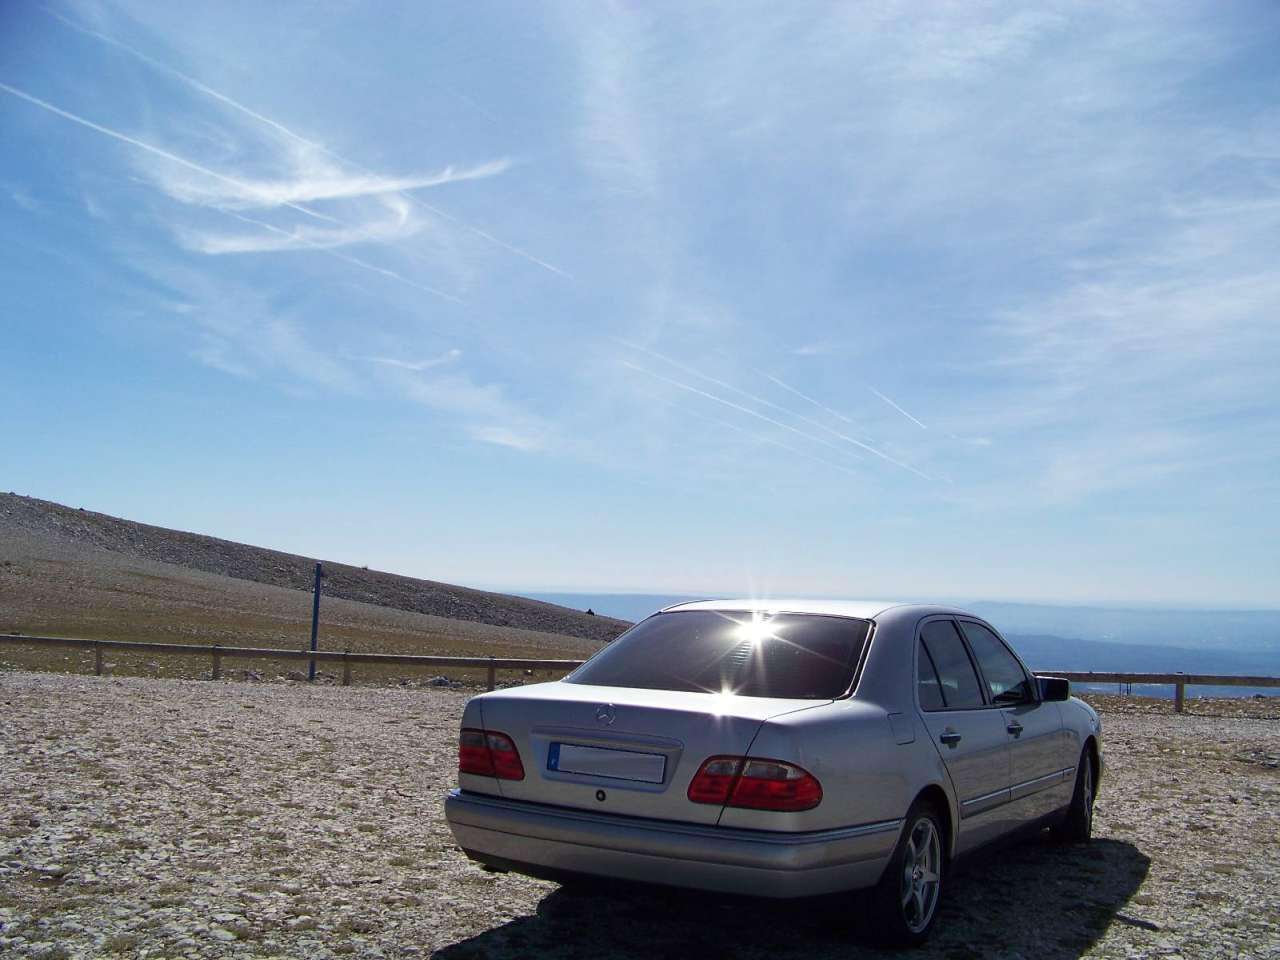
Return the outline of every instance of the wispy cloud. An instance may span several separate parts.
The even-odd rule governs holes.
[[[399,358],[379,356],[371,356],[363,358],[368,362],[415,372],[420,372],[453,363],[461,358],[463,352],[459,349],[454,348],[437,357],[420,361],[407,361]]]
[[[169,283],[181,283],[191,298],[190,302],[170,303],[165,309],[180,319],[182,325],[194,331],[196,344],[191,353],[201,364],[239,378],[278,381],[286,388],[302,385],[350,394],[359,392],[359,382],[344,362],[315,341],[297,311],[280,309],[256,291],[216,285],[199,275],[179,271],[164,278]]]
[[[343,175],[330,169],[322,169],[287,180],[218,180],[166,177],[160,181],[161,188],[175,199],[188,203],[233,210],[260,209],[329,200],[337,200],[402,193],[412,190],[497,176],[509,168],[509,160],[501,159],[462,169],[447,168],[434,174],[404,177],[390,177],[365,174]]]
[[[247,183],[194,162],[173,153],[89,120],[7,84],[0,82],[0,89],[51,113],[113,139],[128,144],[155,156],[218,181],[239,191],[251,193],[252,187]],[[319,214],[291,201],[284,201],[282,205],[312,218],[335,221],[330,217]]]
[[[40,208],[40,203],[32,195],[22,188],[14,188],[9,191],[11,198],[16,205],[23,210],[28,212],[32,212]]]
[[[788,351],[794,356],[807,357],[812,357],[825,356],[831,354],[836,349],[833,345],[825,343],[810,343],[797,346]]]
[[[405,285],[409,287],[455,303],[462,303],[460,298],[434,287],[420,283],[386,267],[382,267],[335,249],[336,244],[327,244],[320,240],[313,240],[307,234],[294,230],[286,230],[266,222],[227,211],[226,215],[260,228],[284,239],[289,246],[278,246],[273,249],[289,249],[295,243],[324,253],[341,261]],[[231,252],[227,250],[219,251],[207,250],[203,252]],[[251,249],[260,250],[269,249],[259,246]]]
[[[473,437],[483,442],[526,452],[538,451],[544,444],[543,438],[535,433],[522,431],[511,427],[494,425],[472,427],[470,431]]]
[[[321,227],[298,225],[286,230],[258,219],[240,216],[229,209],[224,211],[242,222],[259,226],[259,230],[251,234],[232,234],[183,226],[174,227],[181,245],[192,251],[212,255],[235,253],[259,253],[301,249],[318,250],[363,243],[380,243],[406,238],[422,229],[421,223],[413,221],[403,205],[390,204],[386,217],[355,226]]]
[[[388,372],[397,388],[409,399],[432,409],[459,417],[468,434],[479,441],[528,452],[540,450],[546,447],[553,432],[547,421],[511,402],[501,384],[477,382],[467,371],[456,370],[446,373],[433,373],[429,367],[425,370],[412,370],[392,365]]]
[[[355,172],[281,183],[255,183],[259,197],[284,197],[286,201],[295,194],[311,200],[382,194],[398,191],[410,202],[480,239],[560,277],[572,279],[566,271],[527,251],[414,196],[406,191],[498,175],[508,169],[510,161],[505,158],[458,170],[449,167],[434,176],[411,178],[388,178],[273,119],[178,69],[149,56],[131,45],[50,10],[45,10],[69,28],[121,50],[139,61],[238,113],[251,119],[307,150],[314,156],[324,156],[337,163],[340,170]]]

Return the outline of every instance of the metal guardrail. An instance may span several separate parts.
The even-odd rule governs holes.
[[[496,687],[496,671],[505,669],[570,671],[583,663],[579,660],[409,655],[259,648],[138,641],[119,641],[72,638],[39,637],[0,634],[0,643],[50,645],[95,650],[95,674],[102,675],[104,653],[110,651],[138,651],[156,654],[204,655],[212,658],[212,678],[221,679],[221,659],[228,657],[243,659],[302,660],[312,662],[339,662],[343,664],[342,685],[350,685],[353,664],[372,664],[426,667],[483,668],[487,670],[488,690]],[[1040,675],[1060,677],[1076,683],[1107,683],[1153,685],[1171,685],[1175,687],[1175,710],[1183,713],[1186,686],[1280,687],[1280,677],[1166,673],[1094,672],[1039,670]]]
[[[285,660],[343,663],[342,686],[350,685],[353,664],[371,664],[445,668],[483,668],[487,670],[488,690],[494,690],[496,685],[496,671],[502,669],[571,671],[584,662],[579,660],[409,655],[239,647],[232,646],[138,641],[121,641],[0,634],[0,643],[47,645],[93,650],[95,657],[95,675],[103,675],[103,654],[113,651],[129,651],[163,654],[212,657],[212,679],[221,679],[223,658]]]

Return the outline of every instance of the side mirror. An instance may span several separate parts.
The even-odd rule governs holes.
[[[1067,701],[1070,697],[1070,684],[1067,679],[1044,676],[1036,676],[1040,694],[1042,700],[1048,702]]]

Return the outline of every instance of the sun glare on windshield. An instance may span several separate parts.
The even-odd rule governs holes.
[[[758,645],[766,639],[777,636],[767,615],[755,611],[749,621],[741,622],[735,633],[740,640],[747,641],[754,645]]]

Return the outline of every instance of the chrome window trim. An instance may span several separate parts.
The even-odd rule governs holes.
[[[962,801],[960,805],[960,819],[991,811],[1008,804],[1012,801],[1012,788],[1005,787],[995,791]],[[1000,798],[998,802],[988,802]]]
[[[1068,773],[1073,772],[1074,768],[1065,768],[1010,786],[1011,791],[1016,791],[1039,784],[1035,789],[1027,791],[1026,795],[1030,795],[1044,789],[1056,783],[1062,783]]]

